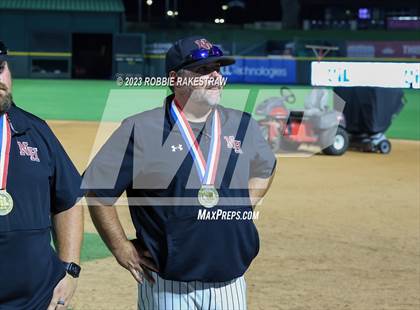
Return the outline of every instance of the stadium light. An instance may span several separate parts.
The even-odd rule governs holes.
[[[224,23],[226,21],[223,19],[219,19],[220,24],[221,23]]]
[[[174,16],[178,16],[178,11],[174,11]]]
[[[146,3],[149,7],[150,6],[153,4],[153,1],[151,0],[147,0]]]
[[[174,14],[174,12],[170,10],[168,10],[167,13],[168,16],[173,16]]]
[[[220,24],[220,20],[217,18],[213,21],[218,24],[219,22]]]
[[[229,5],[222,5],[222,10],[226,11],[226,9],[227,11],[229,7],[227,6]]]

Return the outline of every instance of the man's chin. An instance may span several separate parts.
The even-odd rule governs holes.
[[[207,105],[212,107],[218,105],[220,101],[221,100],[207,100],[206,103]]]
[[[214,106],[220,103],[221,94],[220,89],[207,89],[205,92],[205,97],[208,104],[208,105],[213,106]]]
[[[203,98],[199,102],[203,105],[210,106],[212,107],[218,105],[220,102],[220,97],[216,96],[207,96]]]

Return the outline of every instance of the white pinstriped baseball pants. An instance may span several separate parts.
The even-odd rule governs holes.
[[[156,282],[152,285],[146,281],[138,286],[138,310],[246,310],[246,284],[243,276],[227,282],[207,283],[197,281],[183,282],[162,279],[156,273],[151,273]]]

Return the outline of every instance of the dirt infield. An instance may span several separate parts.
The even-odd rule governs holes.
[[[367,310],[385,309],[418,310],[420,305],[420,195],[420,142],[393,141],[393,151],[389,156],[349,152],[340,157],[315,156],[311,158],[281,158],[278,163],[277,176],[267,197],[259,208],[261,217],[256,223],[259,229],[261,241],[260,253],[247,274],[249,309],[337,310],[342,309]],[[136,308],[136,286],[130,275],[118,265],[113,258],[84,263],[77,293],[73,301],[73,308],[86,310],[97,309],[115,310]],[[80,170],[86,166],[97,128],[97,123],[49,122]],[[129,234],[133,234],[127,208],[119,208],[121,218]],[[87,215],[86,220],[86,231],[95,231]]]

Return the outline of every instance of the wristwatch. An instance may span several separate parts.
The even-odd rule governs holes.
[[[71,262],[70,263],[66,262],[63,262],[63,264],[67,273],[74,278],[78,278],[81,270],[81,267],[75,263]]]

